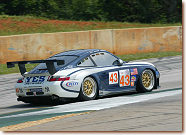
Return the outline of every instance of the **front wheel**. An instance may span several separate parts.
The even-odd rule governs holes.
[[[97,84],[95,80],[91,77],[87,77],[83,80],[82,84],[79,97],[81,100],[92,100],[96,98],[97,96]]]
[[[154,89],[155,82],[155,78],[153,72],[149,69],[145,69],[140,76],[138,80],[138,81],[136,89],[138,92],[148,92],[152,91],[153,87]]]

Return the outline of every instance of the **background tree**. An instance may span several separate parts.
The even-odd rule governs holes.
[[[84,20],[88,21],[88,20],[111,21],[132,22],[151,23],[171,23],[182,22],[182,1],[180,0],[122,0],[0,0],[0,14],[15,15],[29,15],[42,17],[46,17],[50,19],[54,19],[77,20]]]

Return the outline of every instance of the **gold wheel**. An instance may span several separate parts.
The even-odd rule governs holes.
[[[149,74],[145,73],[142,75],[142,82],[145,87],[149,87],[150,86],[151,78]]]
[[[86,80],[83,85],[83,90],[86,95],[90,95],[93,91],[93,86],[90,80]]]
[[[88,77],[86,78],[85,78],[82,84],[82,92],[85,97],[89,99],[95,98],[97,90],[97,84],[93,78],[89,77]]]
[[[145,89],[149,90],[153,90],[152,89],[154,86],[154,75],[152,71],[150,70],[145,70],[144,72],[143,70],[142,77],[142,83],[145,88]]]

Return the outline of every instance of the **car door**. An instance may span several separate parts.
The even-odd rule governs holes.
[[[105,91],[121,91],[122,89],[119,85],[119,72],[120,66],[113,65],[113,64],[118,58],[109,53],[105,52],[97,52],[99,53],[94,53],[90,55],[90,58],[93,60],[96,65],[96,66],[95,70],[99,70],[100,72],[98,73],[100,80],[100,82],[102,86]]]

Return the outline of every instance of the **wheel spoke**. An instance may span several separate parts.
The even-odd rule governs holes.
[[[153,76],[154,78],[152,71],[148,70],[145,70],[143,73],[141,78],[143,86],[147,89],[151,89],[153,87],[154,83],[151,81],[154,80]]]
[[[93,85],[91,81],[90,80],[86,80],[83,85],[83,90],[85,94],[89,96],[90,95],[92,94],[93,90]]]

